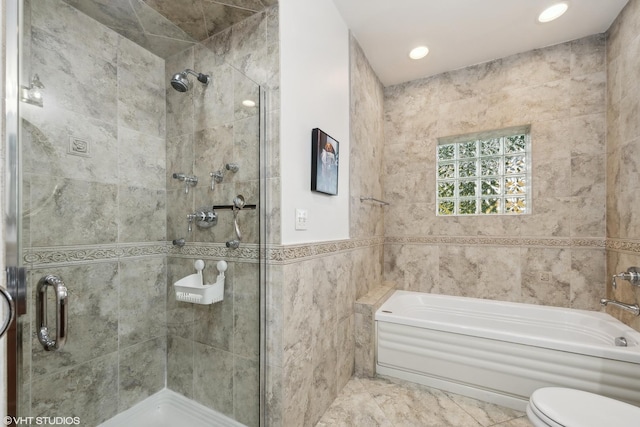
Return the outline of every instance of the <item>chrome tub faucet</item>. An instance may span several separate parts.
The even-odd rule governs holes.
[[[640,306],[637,304],[627,304],[614,300],[607,299],[603,297],[600,301],[600,304],[605,307],[610,304],[617,307],[630,312],[636,316],[640,316]]]

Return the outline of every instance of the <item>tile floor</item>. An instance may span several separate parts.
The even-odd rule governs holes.
[[[392,427],[487,427],[491,426],[508,427],[532,427],[526,415],[522,412],[416,384],[394,379],[379,378],[369,379],[353,377],[316,425],[316,427],[373,427],[377,426]]]

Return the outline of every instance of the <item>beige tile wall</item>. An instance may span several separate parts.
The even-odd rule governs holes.
[[[532,51],[423,79],[385,88],[384,199],[391,202],[385,213],[385,280],[396,282],[401,289],[587,309],[598,309],[598,299],[605,294],[605,106],[606,75],[604,34]],[[532,214],[524,216],[468,217],[438,217],[435,213],[435,151],[438,138],[507,127],[531,124],[532,156]]]
[[[316,423],[354,373],[355,347],[355,319],[354,302],[382,280],[383,207],[361,203],[359,199],[360,195],[382,198],[382,178],[378,172],[382,166],[383,142],[382,86],[355,40],[351,38],[351,150],[350,155],[351,239],[337,242],[284,247],[281,260],[269,266],[270,279],[268,285],[267,422],[271,426],[312,426]],[[272,229],[273,241],[278,241],[278,229]],[[277,200],[272,200],[272,206],[277,206]],[[271,212],[277,217],[277,208]]]
[[[640,38],[640,1],[630,0],[627,5],[608,32],[607,49],[607,186],[607,276],[624,271],[629,267],[640,265],[640,220],[635,203],[638,199],[639,167],[637,153],[640,148],[640,81],[638,77]],[[626,282],[620,280],[620,286],[614,291],[609,284],[608,296],[630,304],[640,302],[640,288],[633,288]],[[640,330],[640,322],[637,317],[614,308],[607,308],[609,313]]]

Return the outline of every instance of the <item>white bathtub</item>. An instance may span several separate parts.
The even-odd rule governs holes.
[[[400,378],[524,411],[530,394],[537,388],[554,385],[586,390],[640,405],[640,333],[604,313],[525,304],[401,291],[396,291],[375,313],[377,341],[376,370],[378,374]],[[628,347],[616,347],[614,342],[615,337],[625,337]]]

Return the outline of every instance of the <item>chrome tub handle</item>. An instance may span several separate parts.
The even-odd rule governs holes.
[[[0,338],[3,337],[13,321],[15,317],[15,304],[13,299],[7,290],[1,287],[0,288],[0,295],[5,299],[9,311],[8,315],[5,320],[5,322],[0,329]]]
[[[67,339],[68,307],[68,294],[67,289],[64,283],[58,276],[52,275],[48,275],[41,278],[37,285],[36,298],[36,322],[38,339],[46,351],[58,350],[62,349]],[[54,288],[56,300],[56,335],[55,340],[51,339],[47,322],[47,290],[49,285]]]

